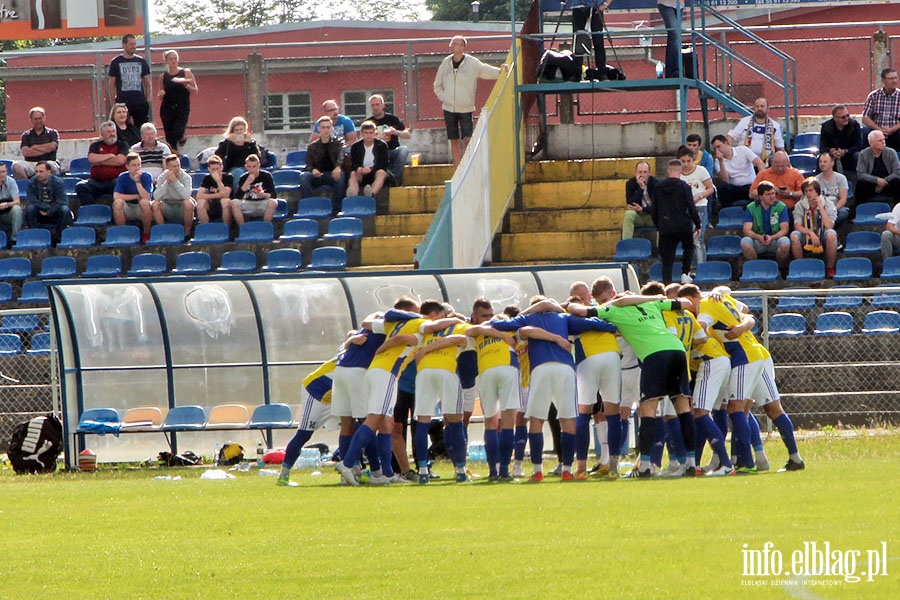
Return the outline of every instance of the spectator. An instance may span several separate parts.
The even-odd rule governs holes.
[[[125,143],[128,148],[134,145],[141,142],[141,135],[137,126],[129,120],[129,115],[127,106],[123,103],[115,103],[112,108],[109,115],[109,120],[115,123],[117,138]]]
[[[790,235],[792,259],[802,259],[805,252],[818,256],[824,255],[826,278],[834,278],[838,241],[835,225],[837,210],[831,201],[822,197],[819,182],[813,177],[808,177],[802,184],[803,197],[797,203],[793,210],[794,230]]]
[[[141,159],[137,153],[132,152],[127,155],[126,162],[126,171],[118,175],[115,185],[113,205],[113,217],[116,225],[124,225],[128,221],[140,220],[142,224],[142,243],[146,244],[149,239],[152,221],[151,194],[153,178],[150,174],[142,170]]]
[[[198,92],[198,84],[190,68],[179,67],[179,55],[177,51],[171,49],[164,52],[163,57],[167,65],[167,70],[160,75],[158,94],[161,100],[159,112],[168,144],[172,151],[177,152],[179,146],[183,146],[186,141],[185,134],[190,111],[190,94]]]
[[[682,19],[682,12],[679,0],[658,0],[657,8],[666,29],[666,44],[664,77],[669,78],[679,78],[682,67],[681,41],[678,29]]]
[[[862,111],[862,124],[870,129],[882,132],[886,141],[886,145],[896,151],[900,150],[900,90],[898,90],[898,71],[893,68],[886,68],[881,71],[882,87],[874,90],[868,94]]]
[[[108,74],[107,90],[109,105],[116,103],[124,103],[135,124],[142,124],[146,122],[152,122],[149,103],[152,96],[152,87],[151,72],[148,62],[142,57],[135,54],[137,44],[135,36],[127,33],[122,39],[123,53],[112,60]]]
[[[18,185],[14,179],[8,175],[7,167],[5,163],[0,163],[0,225],[2,225],[4,230],[8,231],[8,239],[13,243],[17,240],[17,236],[22,226],[23,220],[23,212],[20,198]]]
[[[329,116],[322,116],[317,121],[320,137],[308,146],[304,171],[301,175],[299,185],[302,199],[316,195],[315,188],[323,186],[331,186],[333,190],[332,197],[332,202],[335,212],[340,205],[341,200],[344,196],[345,182],[341,167],[343,152],[343,144],[332,137],[333,125]]]
[[[662,277],[664,283],[672,283],[672,272],[677,244],[681,242],[683,250],[681,283],[691,283],[690,268],[692,262],[694,247],[693,238],[700,233],[700,219],[695,206],[691,187],[680,179],[682,172],[682,163],[675,159],[668,162],[667,173],[668,177],[656,184],[654,191],[650,211],[659,233],[659,252],[662,265]]]
[[[129,151],[125,143],[117,139],[115,123],[108,121],[100,124],[99,133],[100,139],[93,142],[90,146],[88,152],[88,160],[91,165],[90,178],[77,183],[75,190],[81,206],[96,203],[100,197],[113,194],[118,176],[126,170],[125,161]]]
[[[572,30],[576,33],[575,53],[581,55],[587,55],[589,51],[588,41],[583,37],[590,31],[590,39],[595,61],[594,66],[599,73],[598,81],[608,81],[608,76],[605,70],[606,64],[606,54],[603,37],[604,22],[603,13],[611,4],[612,0],[570,0],[568,4],[572,11]]]
[[[207,164],[209,172],[204,178],[197,193],[197,207],[198,219],[200,223],[207,223],[215,219],[221,219],[224,224],[231,224],[230,200],[234,186],[233,177],[230,173],[224,172],[222,159],[214,154],[209,159]]]
[[[399,139],[411,139],[411,133],[397,116],[386,112],[384,98],[378,94],[374,94],[368,99],[372,115],[365,119],[374,123],[379,129],[379,138],[387,143],[389,150],[388,183],[392,185],[402,185],[402,173],[409,158],[409,149],[405,146],[401,145]]]
[[[59,136],[57,130],[45,127],[45,110],[39,106],[34,106],[29,112],[32,128],[22,134],[20,148],[24,160],[14,161],[13,166],[13,175],[15,179],[21,180],[28,179],[34,175],[36,161],[47,161],[54,174],[58,174],[60,169],[57,160],[57,155]]]
[[[185,241],[189,240],[193,223],[195,203],[191,196],[192,186],[191,177],[181,169],[180,160],[177,154],[169,154],[165,159],[165,170],[157,177],[153,195],[154,200],[151,206],[153,218],[157,225],[166,222],[184,222]]]
[[[717,194],[719,204],[724,207],[737,206],[745,206],[750,200],[750,189],[756,178],[757,170],[761,171],[766,168],[764,162],[746,146],[732,147],[725,136],[717,135],[712,140],[712,146],[715,153],[716,162],[715,167]]]
[[[29,180],[26,198],[27,206],[25,213],[25,219],[29,228],[35,228],[48,225],[52,232],[54,241],[58,241],[62,230],[72,224],[72,214],[68,207],[65,189],[62,179],[52,173],[50,166],[46,161],[39,161],[35,166],[35,176]]]
[[[246,158],[245,166],[246,172],[242,175],[234,192],[234,198],[231,202],[231,215],[239,228],[244,222],[246,217],[262,217],[264,221],[271,222],[277,207],[275,184],[271,174],[261,169],[260,158],[252,154]]]
[[[712,155],[707,151],[702,148],[702,137],[698,134],[689,134],[686,138],[686,146],[693,151],[695,155],[694,160],[695,164],[704,167],[711,177],[714,171],[714,163]]]
[[[361,125],[362,139],[351,145],[351,169],[348,179],[348,195],[355,196],[359,194],[360,187],[364,188],[364,195],[374,197],[380,192],[386,180],[388,161],[388,147],[386,143],[376,137],[376,125],[370,121],[366,121]]]
[[[444,58],[437,71],[433,86],[434,92],[442,104],[447,135],[450,142],[453,164],[457,167],[473,132],[473,116],[477,83],[478,78],[495,80],[499,78],[501,72],[509,67],[504,64],[499,68],[488,65],[471,55],[465,53],[466,39],[462,36],[454,36],[450,42],[451,54]]]
[[[890,258],[900,246],[900,202],[892,210],[885,227],[885,231],[882,232],[881,239],[881,253],[883,259]]]
[[[141,127],[140,131],[141,135],[141,141],[131,146],[130,151],[138,153],[141,157],[142,166],[143,170],[151,174],[154,179],[164,170],[163,159],[171,153],[170,148],[165,144],[159,141],[157,137],[157,129],[153,123],[144,123]]]
[[[776,261],[781,269],[786,269],[789,261],[790,242],[788,237],[789,221],[788,210],[784,202],[777,199],[776,189],[775,185],[768,181],[761,181],[758,186],[759,196],[757,200],[748,204],[743,223],[743,237],[741,241],[742,252],[745,260],[756,260],[760,254],[774,254]]]
[[[343,146],[348,147],[357,141],[358,137],[355,126],[350,118],[340,112],[340,108],[336,100],[330,99],[322,103],[323,112],[331,119],[333,126],[331,137],[341,141]],[[313,131],[310,138],[310,144],[318,139],[320,135],[318,120],[314,125]]]
[[[235,116],[231,120],[224,133],[224,138],[219,144],[215,152],[223,161],[223,169],[235,176],[234,169],[242,169],[247,159],[251,155],[260,156],[260,149],[250,130],[248,123],[243,117]]]
[[[855,173],[858,153],[863,147],[860,123],[852,118],[845,105],[836,105],[832,111],[832,118],[821,124],[819,153],[829,153],[838,163],[837,170],[847,173]]]
[[[792,210],[796,203],[802,196],[801,188],[804,178],[801,172],[792,167],[787,153],[779,150],[772,158],[772,166],[759,172],[751,187],[749,194],[752,199],[759,198],[758,187],[762,181],[767,181],[776,186],[776,197],[785,203],[788,209]]]
[[[761,97],[755,100],[753,107],[754,113],[741,119],[732,130],[728,131],[727,138],[730,145],[741,145],[749,147],[764,163],[768,164],[776,150],[784,150],[785,146],[781,127],[778,122],[768,117],[768,104],[766,99]]]
[[[850,211],[847,205],[849,188],[849,184],[846,176],[834,170],[836,164],[832,154],[826,152],[821,154],[818,159],[819,173],[815,177],[820,186],[821,196],[835,205],[837,212],[834,228],[838,229],[848,220]]]
[[[705,246],[703,238],[709,222],[707,209],[710,197],[714,195],[715,189],[708,171],[702,166],[696,164],[694,151],[686,146],[680,146],[676,152],[676,158],[683,164],[680,179],[690,185],[694,205],[700,219],[699,234],[694,237],[694,244],[695,250],[693,266],[705,260]]]
[[[634,237],[634,227],[648,227],[654,225],[650,209],[657,180],[650,175],[650,164],[645,161],[638,161],[635,170],[635,176],[626,181],[626,212],[623,219],[622,234],[622,239],[630,239]]]
[[[893,148],[887,147],[885,134],[881,130],[874,129],[868,133],[869,147],[862,150],[859,154],[857,165],[857,183],[853,203],[857,205],[871,201],[877,195],[889,196],[894,204],[900,199],[900,161],[897,153]]]

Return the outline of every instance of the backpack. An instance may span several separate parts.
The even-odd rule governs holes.
[[[14,428],[7,453],[16,474],[31,473],[51,473],[55,471],[58,457],[62,449],[62,426],[59,420],[52,414],[35,417],[19,424]]]
[[[172,453],[164,451],[158,454],[158,461],[164,466],[172,467],[179,466],[191,466],[202,465],[203,463],[202,457],[190,450],[187,450],[181,453],[173,455]]]
[[[216,458],[218,465],[233,465],[238,464],[244,460],[244,448],[239,444],[232,442],[226,442],[220,449],[218,456]]]

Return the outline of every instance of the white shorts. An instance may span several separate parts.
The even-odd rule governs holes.
[[[539,365],[532,370],[531,375],[529,401],[525,416],[546,420],[548,416],[551,402],[556,405],[558,418],[562,419],[575,418],[577,413],[576,402],[576,381],[574,369],[569,365],[559,362],[548,362]]]
[[[484,417],[491,418],[502,410],[516,410],[524,413],[525,404],[519,384],[520,373],[516,367],[509,365],[492,367],[479,375],[477,386]]]
[[[463,413],[472,413],[474,410],[476,400],[478,396],[477,388],[474,386],[470,388],[462,389],[461,391],[463,406]]]
[[[337,417],[350,417],[361,419],[366,417],[366,402],[368,395],[368,389],[366,379],[367,369],[360,367],[343,367],[337,366],[332,373],[332,414]]]
[[[463,415],[462,395],[458,375],[444,369],[436,369],[432,368],[419,371],[416,377],[415,412],[414,417],[427,416],[433,416],[440,414],[437,410],[439,402],[442,415]]]
[[[300,430],[315,430],[318,428],[323,427],[331,415],[331,404],[326,404],[319,400],[313,397],[306,391],[301,404],[300,417],[298,428]]]
[[[576,366],[576,385],[578,397],[578,405],[583,406],[593,406],[597,400],[597,393],[599,392],[603,402],[619,404],[621,392],[621,380],[620,357],[618,353],[613,351],[594,355],[587,358]]]
[[[385,415],[392,416],[397,398],[397,377],[389,371],[377,367],[366,371],[366,382],[368,389],[366,405],[366,414]]]
[[[762,375],[764,367],[764,361],[758,360],[731,369],[729,381],[729,400],[745,400],[752,399],[754,391],[757,385],[762,379]]]
[[[621,375],[621,381],[620,406],[634,410],[640,404],[640,390],[641,366],[628,369],[622,370]]]
[[[731,370],[729,357],[721,356],[708,360],[701,361],[696,378],[693,396],[693,408],[709,411],[716,410],[727,396],[729,377]]]
[[[758,382],[756,387],[753,388],[751,397],[757,405],[763,406],[779,400],[780,396],[775,381],[774,362],[770,357],[762,361],[763,365],[762,375]]]

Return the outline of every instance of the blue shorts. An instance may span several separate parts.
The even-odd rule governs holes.
[[[652,353],[641,362],[641,378],[640,385],[641,401],[666,396],[675,397],[679,395],[690,396],[690,384],[687,369],[686,352],[677,350],[666,350]]]

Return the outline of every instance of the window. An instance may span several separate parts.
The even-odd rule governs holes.
[[[312,126],[311,119],[311,96],[309,92],[290,92],[278,94],[267,94],[266,99],[266,117],[265,130],[311,130]]]
[[[385,103],[385,112],[395,114],[394,107],[394,94],[392,90],[356,90],[343,92],[342,108],[341,112],[351,119],[357,127],[370,115],[370,110],[368,102],[368,98],[374,94],[379,94],[383,96]]]

